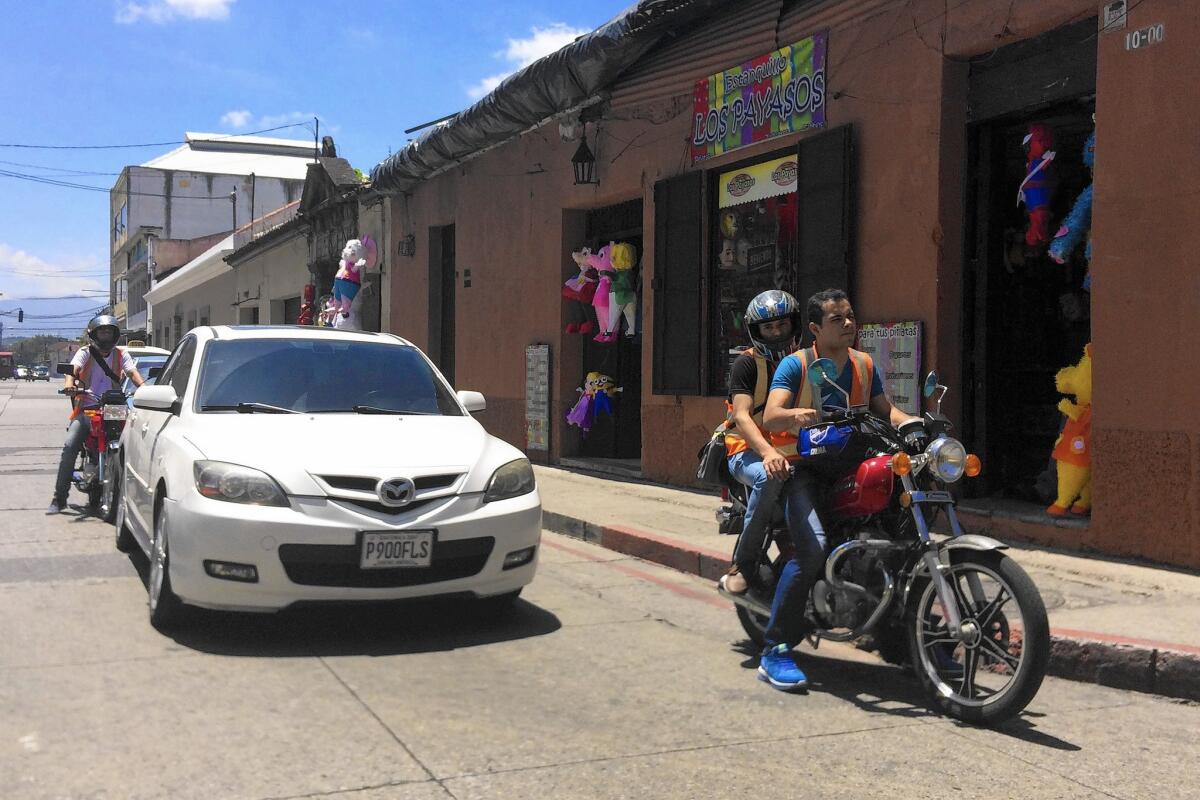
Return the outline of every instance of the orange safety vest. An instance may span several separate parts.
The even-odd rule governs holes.
[[[114,375],[121,377],[120,365],[123,359],[123,353],[119,347],[115,347],[110,354],[110,367]],[[78,372],[77,379],[85,382],[93,364],[94,360],[89,350],[88,358]],[[74,420],[83,412],[83,401],[81,396],[77,395],[73,400],[73,407],[69,419]]]
[[[754,349],[748,349],[742,353],[754,358],[757,369],[757,375],[752,400],[752,419],[765,438],[771,435],[763,428],[762,417],[770,387],[767,363],[765,358]],[[726,456],[730,457],[744,451],[749,447],[746,441],[737,431],[733,418],[733,405],[730,399],[726,399],[727,417],[719,430],[725,431]]]

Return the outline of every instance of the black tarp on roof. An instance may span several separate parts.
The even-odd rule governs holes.
[[[726,0],[642,0],[607,23],[505,79],[495,90],[445,123],[437,126],[375,167],[370,175],[376,191],[402,191],[480,150],[502,143],[550,117],[585,103],[614,82],[665,35],[704,16],[720,5],[737,5]]]

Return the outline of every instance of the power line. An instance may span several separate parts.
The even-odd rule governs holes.
[[[11,143],[0,143],[0,148],[43,149],[50,150],[91,150],[144,148],[169,146],[189,143],[188,140],[171,141],[148,143],[105,145],[46,145]],[[202,141],[214,141],[243,136],[249,136],[296,127],[309,127],[308,121],[285,124],[271,128],[210,138]]]

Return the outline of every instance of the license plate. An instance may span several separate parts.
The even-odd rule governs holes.
[[[124,405],[105,405],[102,414],[104,420],[124,420],[127,418],[129,409]]]
[[[360,569],[384,568],[411,568],[428,567],[431,563],[434,531],[401,531],[399,532],[364,532],[360,557]]]

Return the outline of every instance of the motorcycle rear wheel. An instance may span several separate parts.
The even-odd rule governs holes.
[[[1033,700],[1045,676],[1050,650],[1048,622],[1044,604],[1035,584],[1017,563],[1001,552],[953,550],[950,555],[951,568],[945,575],[956,595],[964,623],[973,623],[978,633],[974,637],[950,638],[933,583],[926,577],[914,584],[906,616],[911,662],[923,689],[942,713],[970,723],[993,726],[1016,716]],[[970,587],[969,575],[977,581],[984,597],[976,600]]]

